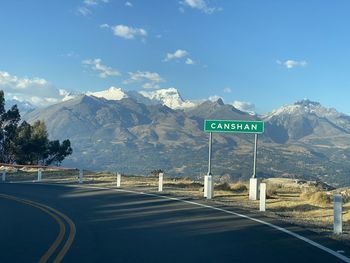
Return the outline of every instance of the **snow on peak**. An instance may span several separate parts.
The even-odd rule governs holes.
[[[184,101],[176,88],[169,88],[167,89],[163,89],[152,91],[140,91],[139,93],[143,96],[153,101],[156,101],[173,109],[182,109],[187,108],[194,107],[196,104],[188,100]]]
[[[123,92],[121,88],[111,87],[107,90],[96,92],[87,92],[87,95],[90,96],[94,96],[100,98],[104,98],[108,100],[120,100],[128,97],[126,93]]]
[[[314,114],[320,117],[332,118],[340,116],[341,114],[334,109],[332,108],[327,108],[322,106],[319,102],[315,102],[307,99],[303,99],[294,103],[293,105],[284,105],[268,114],[268,118],[272,118],[273,116],[290,115]]]

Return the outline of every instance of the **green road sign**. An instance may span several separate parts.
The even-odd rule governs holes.
[[[229,120],[205,120],[204,127],[204,131],[207,132],[223,132],[244,133],[256,133],[254,134],[263,133],[264,131],[264,122],[262,121],[251,121]]]

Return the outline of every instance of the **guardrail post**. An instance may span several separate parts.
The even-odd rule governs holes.
[[[121,187],[121,174],[119,173],[117,173],[117,186],[118,188]]]
[[[3,171],[2,174],[2,181],[5,182],[6,180],[6,171]]]
[[[42,179],[42,170],[40,167],[38,170],[38,174],[37,181],[41,181]]]
[[[213,188],[214,188],[213,177],[212,175],[205,175],[204,180],[204,197],[206,197],[208,199],[212,199],[213,197],[213,191],[214,193]]]
[[[340,194],[335,194],[334,197],[334,234],[341,234],[342,232],[342,195]]]
[[[252,200],[258,200],[258,193],[259,179],[257,178],[250,178],[249,195],[249,199]]]
[[[259,210],[264,212],[265,210],[266,212],[266,183],[260,183],[260,199]]]
[[[84,173],[83,175],[83,169],[80,169],[79,172],[79,184],[82,184],[83,182]]]
[[[163,191],[163,180],[164,174],[163,173],[159,173],[159,184],[158,191],[161,192]]]

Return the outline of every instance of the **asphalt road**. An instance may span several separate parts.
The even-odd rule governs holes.
[[[12,184],[2,183],[0,189],[0,263],[33,262],[66,262],[176,262],[326,262],[345,262],[336,256],[300,239],[261,223],[219,210],[164,198],[114,190],[32,184]],[[350,249],[342,244],[297,227],[268,219],[258,214],[248,215],[277,225],[306,237],[335,251],[343,250],[345,256],[350,255]],[[221,209],[241,213],[245,213],[229,207],[215,205]],[[205,206],[210,203],[201,201]]]

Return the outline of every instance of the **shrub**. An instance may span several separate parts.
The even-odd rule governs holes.
[[[273,184],[267,184],[266,194],[267,198],[270,198],[277,194],[277,190],[281,188],[281,185]]]
[[[231,191],[231,188],[229,183],[225,182],[217,185],[215,185],[214,189],[215,187],[215,190],[227,191]]]
[[[332,199],[330,195],[329,195],[324,191],[310,190],[306,190],[301,193],[300,197],[306,200],[315,205],[324,206],[332,203]]]
[[[327,205],[331,203],[332,201],[331,196],[326,193],[327,192],[321,191],[317,191],[319,192],[315,192],[310,198],[310,202],[315,204],[318,205]]]
[[[239,183],[231,184],[231,190],[235,192],[245,192],[249,189],[248,188],[244,183],[238,182]]]

